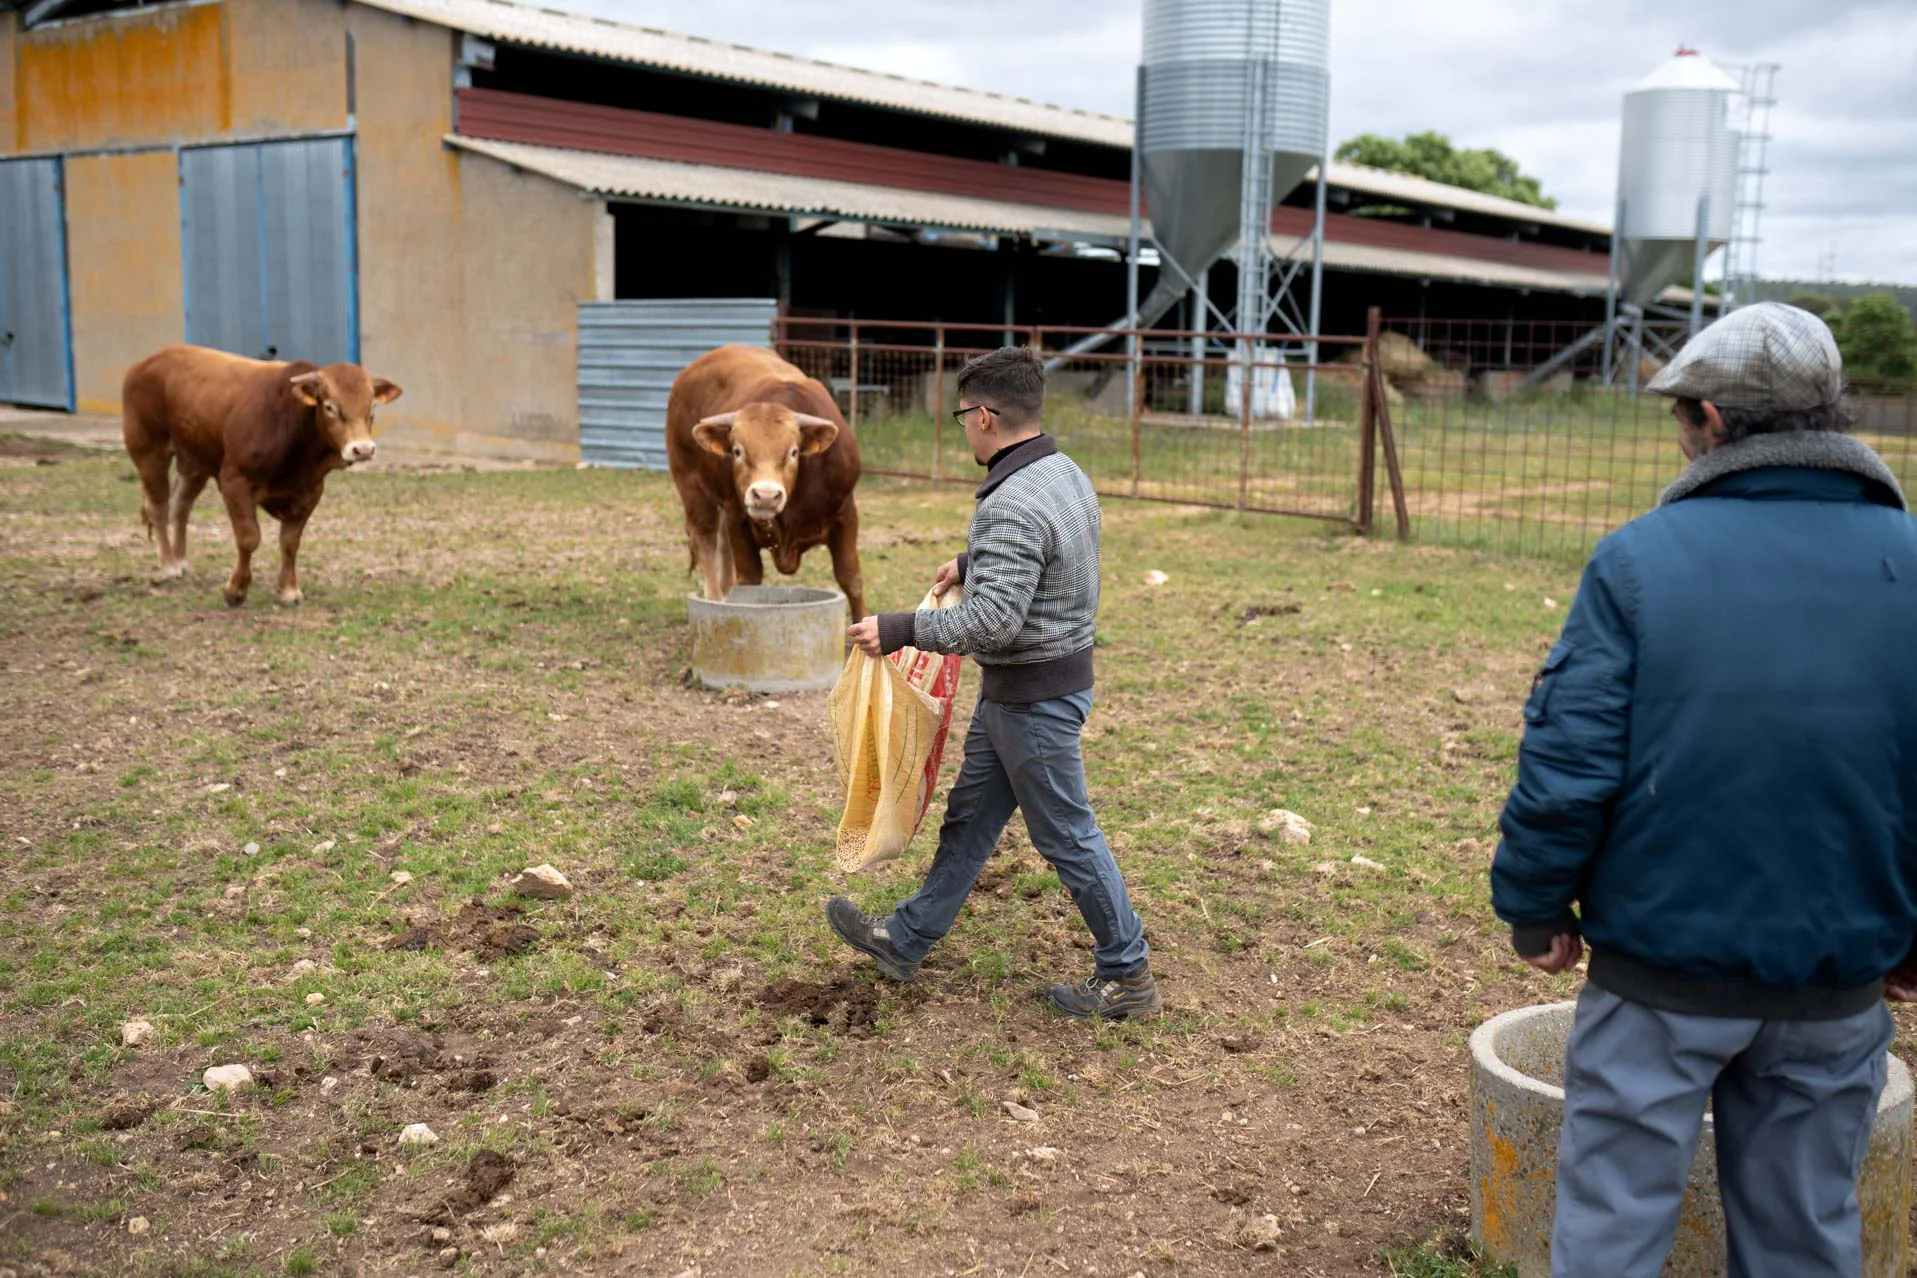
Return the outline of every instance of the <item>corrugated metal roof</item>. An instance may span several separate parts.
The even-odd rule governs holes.
[[[502,42],[583,54],[741,83],[1123,149],[1133,146],[1133,123],[1123,118],[919,80],[501,0],[358,0],[372,7]],[[1413,176],[1333,161],[1327,180],[1333,185],[1384,198],[1605,235],[1610,229],[1602,224]]]
[[[1065,238],[1077,235],[1110,241],[1128,234],[1126,217],[836,180],[590,152],[448,135],[444,141],[457,149],[505,163],[598,196],[772,214],[831,217],[872,223]],[[1325,248],[1328,268],[1587,294],[1605,291],[1604,258],[1595,258],[1593,274],[1400,248],[1330,240]],[[1281,252],[1294,248],[1296,236],[1273,236]]]
[[[502,42],[573,52],[802,94],[990,125],[1018,132],[1075,139],[1129,148],[1132,126],[1124,119],[965,88],[950,86],[570,13],[493,0],[359,0],[368,6]]]
[[[1328,184],[1409,204],[1433,205],[1523,222],[1560,227],[1605,236],[1611,232],[1608,225],[1407,174],[1335,161],[1330,164]],[[1304,180],[1316,182],[1315,167]]]
[[[1024,235],[1042,231],[1109,239],[1126,237],[1130,225],[1126,217],[862,183],[663,160],[640,158],[448,135],[447,144],[525,169],[596,195],[726,209],[838,218],[877,223]]]

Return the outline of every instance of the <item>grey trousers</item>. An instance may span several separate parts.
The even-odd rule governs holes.
[[[1144,964],[1149,954],[1142,923],[1131,905],[1116,862],[1090,808],[1078,738],[1093,701],[1088,691],[1025,706],[979,701],[965,744],[965,757],[950,796],[933,862],[921,889],[897,905],[886,926],[895,949],[916,962],[951,928],[1014,811],[1022,811],[1035,848],[1053,865],[1095,937],[1096,974],[1105,979],[1128,975]]]
[[[1586,984],[1579,998],[1566,1058],[1566,1102],[1559,1152],[1552,1278],[1658,1278],[1671,1245],[1708,1098],[1711,1102],[1731,1278],[1855,1278],[1861,1271],[1861,1219],[1856,1188],[1885,1076],[1893,1021],[1883,1004],[1842,1020],[1766,1021],[1677,1014],[1649,1008]]]

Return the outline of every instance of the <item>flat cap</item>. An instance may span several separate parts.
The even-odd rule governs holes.
[[[1842,360],[1834,339],[1825,321],[1807,311],[1778,302],[1760,302],[1737,309],[1703,329],[1646,386],[1650,392],[1671,397],[1708,401],[1722,407],[1750,410],[1805,410],[1838,403],[1843,389]]]

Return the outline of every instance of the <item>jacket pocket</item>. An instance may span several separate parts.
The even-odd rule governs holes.
[[[1523,708],[1523,718],[1528,725],[1542,724],[1547,719],[1548,705],[1553,686],[1559,674],[1575,651],[1575,646],[1570,640],[1560,639],[1552,648],[1534,678],[1530,693]]]

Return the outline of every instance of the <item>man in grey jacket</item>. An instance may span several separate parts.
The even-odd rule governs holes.
[[[964,554],[938,568],[933,593],[963,584],[965,599],[956,608],[868,617],[851,628],[852,643],[874,657],[904,648],[973,655],[982,670],[981,692],[931,868],[922,887],[883,920],[866,915],[842,896],[827,904],[827,921],[846,944],[870,956],[891,980],[911,981],[929,947],[949,931],[1015,809],[1023,812],[1034,846],[1055,868],[1095,937],[1095,971],[1084,983],[1048,987],[1045,1001],[1059,1014],[1117,1020],[1161,1011],[1142,924],[1089,804],[1078,738],[1092,704],[1094,623],[1099,599],[1100,510],[1091,482],[1039,427],[1045,390],[1042,356],[1031,348],[1007,347],[969,361],[957,378],[958,419],[979,464],[987,468]]]

